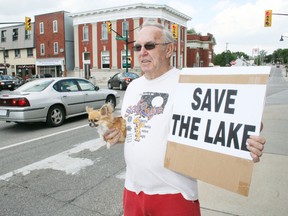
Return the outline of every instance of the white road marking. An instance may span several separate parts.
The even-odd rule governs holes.
[[[99,137],[98,139],[94,139],[77,145],[71,149],[55,155],[29,165],[13,171],[0,176],[0,180],[8,180],[14,175],[21,173],[22,175],[26,175],[33,171],[37,170],[46,169],[52,169],[66,172],[66,174],[77,174],[80,170],[85,168],[85,167],[93,165],[95,161],[85,158],[76,158],[74,154],[72,158],[70,155],[73,154],[78,153],[84,150],[88,150],[92,152],[107,144],[101,139]],[[99,157],[96,162],[100,160]]]
[[[43,136],[28,140],[14,144],[0,148],[0,151],[14,147],[18,146],[31,142],[43,139],[49,137],[54,136],[59,134],[68,132],[79,129],[80,128],[86,127],[89,125],[84,125],[77,127],[68,129],[66,130],[61,131],[47,135]]]
[[[121,179],[125,179],[126,171],[124,171],[122,172],[117,175],[116,174],[116,178]]]

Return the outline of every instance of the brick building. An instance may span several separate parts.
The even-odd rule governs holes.
[[[177,24],[177,38],[175,38],[175,48],[171,64],[176,67],[181,68],[186,67],[186,59],[187,55],[186,51],[187,21],[192,18],[166,5],[146,4],[133,4],[120,7],[115,7],[104,9],[74,13],[70,15],[73,19],[74,30],[75,54],[75,71],[73,75],[83,77],[94,77],[99,82],[105,82],[114,74],[119,71],[125,71],[127,66],[131,72],[141,73],[137,60],[135,60],[135,54],[132,48],[134,40],[137,30],[142,23],[148,19],[156,21],[164,25],[167,29],[171,30],[173,24]],[[110,34],[107,29],[107,22],[111,22],[113,31]],[[127,32],[128,37],[127,44],[125,40]]]
[[[207,36],[203,36],[196,34],[187,34],[187,67],[207,67],[213,64],[213,53],[215,42],[215,41],[212,34],[208,33]]]
[[[187,34],[187,22],[192,18],[166,5],[150,4],[141,4],[143,3],[75,13],[70,13],[63,11],[53,12],[45,14],[35,15],[35,20],[30,31],[25,30],[25,25],[10,26],[4,28],[0,28],[1,33],[0,50],[0,71],[5,71],[4,60],[10,66],[6,68],[8,74],[16,74],[22,76],[38,74],[49,74],[54,77],[65,76],[76,76],[88,78],[93,78],[93,81],[101,82],[105,82],[118,71],[124,71],[129,70],[140,74],[141,72],[136,56],[132,48],[138,28],[147,20],[157,21],[173,32],[174,26],[177,26],[175,41],[175,49],[170,64],[180,69],[184,67],[202,67],[209,66],[213,61],[213,47],[215,43],[212,33],[205,36],[193,34]],[[109,34],[107,27],[107,22],[111,22],[112,30]]]
[[[74,36],[73,31],[72,18],[64,11],[60,11],[56,12],[38,15],[35,16],[35,29],[36,51],[36,61],[37,73],[41,75],[45,74],[49,74],[53,76],[53,77],[66,76],[68,71],[74,71]]]

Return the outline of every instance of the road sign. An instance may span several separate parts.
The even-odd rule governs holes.
[[[126,39],[126,37],[116,36],[116,40],[121,40],[125,41]]]

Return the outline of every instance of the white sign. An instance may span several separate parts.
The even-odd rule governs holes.
[[[187,68],[183,69],[180,76],[179,85],[176,90],[175,101],[171,125],[171,129],[168,141],[182,144],[207,150],[247,159],[252,160],[250,153],[247,149],[246,141],[249,135],[259,135],[261,122],[264,106],[266,90],[266,85],[270,71],[270,67],[241,67]]]

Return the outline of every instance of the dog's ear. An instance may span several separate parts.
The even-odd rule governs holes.
[[[108,107],[105,105],[103,105],[100,110],[101,115],[105,116],[106,115],[108,114]]]

